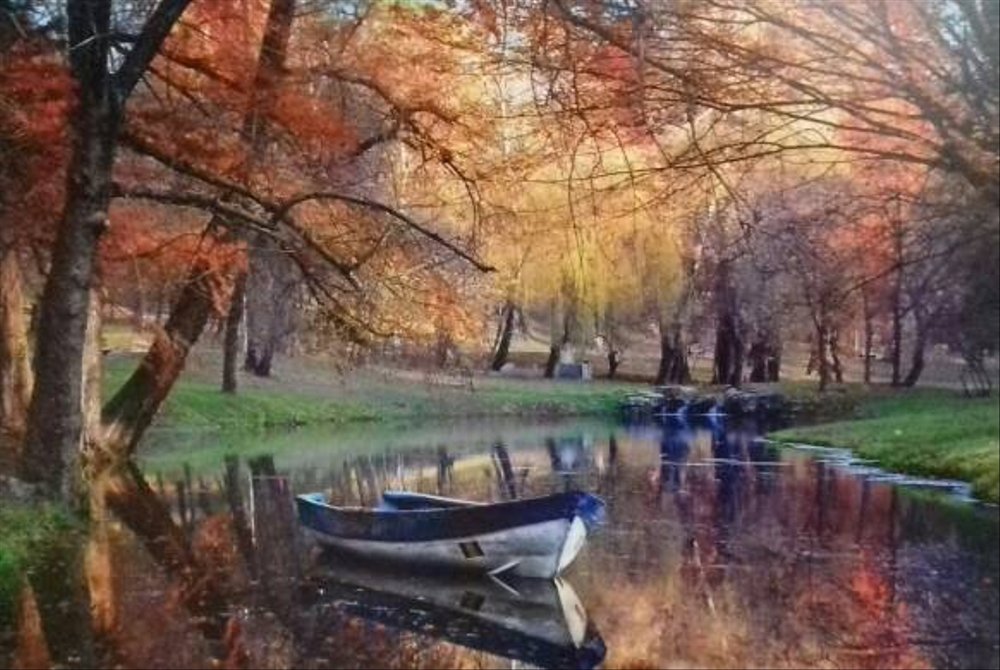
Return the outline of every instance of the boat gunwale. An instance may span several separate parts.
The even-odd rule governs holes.
[[[558,520],[570,521],[577,516],[586,517],[603,508],[604,502],[595,495],[584,492],[565,492],[552,495],[477,505],[412,509],[347,508],[330,504],[318,494],[303,494],[295,497],[300,522],[312,530],[332,537],[350,540],[393,542],[421,542],[464,538],[487,534],[514,530],[518,528]]]

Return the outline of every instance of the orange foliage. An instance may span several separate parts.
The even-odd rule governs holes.
[[[3,146],[0,159],[0,189],[3,193],[4,236],[24,240],[48,240],[61,209],[53,204],[63,202],[64,173],[68,159],[68,118],[73,99],[71,79],[56,55],[43,44],[20,42],[3,54],[0,70],[0,142]]]
[[[309,96],[291,89],[284,87],[278,94],[270,111],[270,120],[278,124],[303,144],[304,149],[317,156],[325,163],[337,155],[343,155],[357,143],[357,136],[346,121],[337,111],[324,104],[314,96]]]

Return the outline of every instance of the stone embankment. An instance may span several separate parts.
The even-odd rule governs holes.
[[[655,386],[649,391],[629,394],[622,400],[621,409],[625,417],[632,420],[638,420],[664,416],[717,416],[722,415],[735,417],[752,416],[763,418],[776,418],[789,414],[793,408],[783,394],[774,391],[728,388],[720,392],[707,391],[687,386]]]

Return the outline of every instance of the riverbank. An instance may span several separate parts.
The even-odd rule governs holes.
[[[460,418],[518,417],[538,419],[566,417],[616,418],[621,400],[628,393],[650,389],[648,384],[595,381],[587,383],[561,382],[538,379],[510,379],[484,375],[466,376],[374,368],[340,371],[312,358],[288,359],[274,378],[260,379],[244,376],[239,395],[223,395],[218,389],[217,357],[210,352],[193,360],[172,393],[156,423],[158,428],[197,431],[209,429],[232,437],[296,427],[326,425],[360,427],[366,423],[395,424],[418,420]],[[998,441],[1000,406],[997,399],[966,399],[955,391],[939,389],[897,390],[879,386],[869,390],[858,384],[838,386],[820,395],[813,383],[795,382],[778,384],[776,389],[788,399],[797,420],[812,423],[772,434],[774,439],[848,448],[890,470],[908,474],[968,481],[979,498],[1000,502],[1000,445]],[[138,360],[133,356],[115,356],[108,359],[106,385],[109,394],[123,382]]]
[[[773,433],[770,437],[780,441],[849,448],[862,458],[872,459],[885,469],[913,475],[962,480],[970,483],[974,494],[980,499],[995,503],[1000,501],[1000,398],[968,399],[954,391],[934,389],[893,390],[878,389],[861,396],[851,418],[823,424],[796,427]]]
[[[67,553],[68,547],[75,539],[72,535],[78,528],[78,523],[72,515],[58,505],[25,506],[15,505],[0,506],[0,629],[12,630],[15,622],[17,602],[26,577],[32,572],[34,567],[52,561],[54,556]]]
[[[243,376],[238,395],[220,393],[215,367],[207,356],[204,365],[200,360],[189,366],[171,393],[156,421],[157,427],[187,429],[211,428],[238,433],[321,424],[340,424],[434,418],[517,417],[552,418],[582,416],[616,417],[620,400],[626,393],[647,387],[641,384],[605,382],[579,383],[532,379],[511,379],[482,375],[470,377],[387,369],[364,369],[341,372],[326,366],[321,362],[302,359],[288,362],[280,373],[267,380]],[[119,355],[107,361],[105,375],[106,398],[114,392],[133,370],[138,358]]]

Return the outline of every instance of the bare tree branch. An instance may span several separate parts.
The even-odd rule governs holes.
[[[494,272],[495,268],[476,258],[468,252],[394,208],[379,202],[363,198],[346,195],[334,192],[320,191],[301,195],[284,202],[282,206],[273,212],[273,221],[281,220],[295,207],[308,201],[315,200],[332,200],[352,204],[389,215],[430,240],[447,249],[482,272]]]
[[[113,85],[120,104],[124,103],[159,50],[174,25],[183,13],[191,0],[162,0],[153,11],[121,66],[114,75]]]

